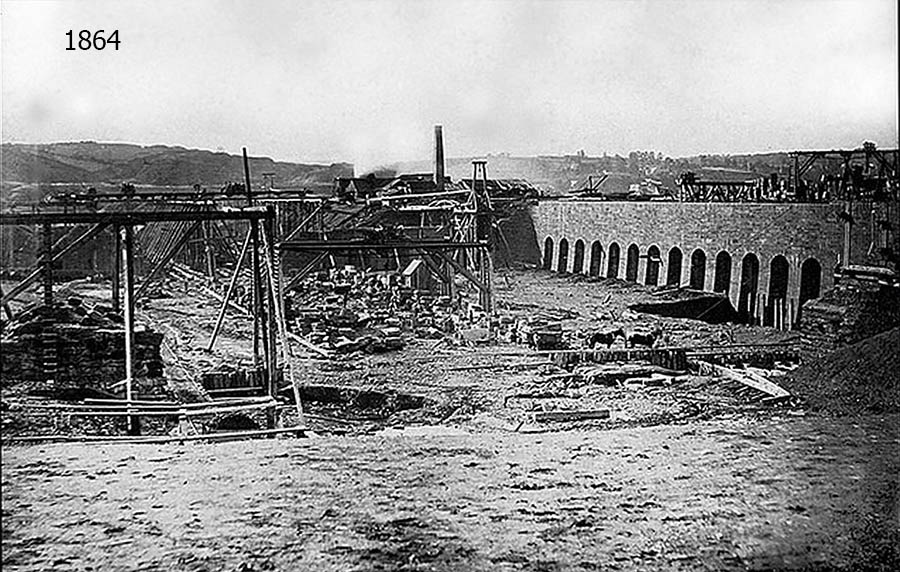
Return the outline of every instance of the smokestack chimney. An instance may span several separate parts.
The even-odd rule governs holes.
[[[444,161],[444,154],[442,134],[442,125],[435,125],[435,150],[434,181],[438,191],[444,191],[445,168]]]

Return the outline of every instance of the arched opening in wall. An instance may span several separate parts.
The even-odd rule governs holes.
[[[557,270],[558,272],[563,273],[567,271],[568,259],[568,241],[565,237],[559,241],[559,254]]]
[[[743,257],[741,267],[741,275],[738,307],[738,311],[743,322],[752,323],[755,313],[759,279],[759,261],[756,255],[752,253],[748,253]]]
[[[681,250],[677,247],[673,247],[668,254],[668,260],[667,277],[666,286],[679,286],[681,282],[682,265],[683,255]]]
[[[659,281],[659,275],[661,262],[660,249],[654,245],[649,247],[647,254],[647,264],[645,278],[645,284],[649,286],[657,286]]]
[[[801,268],[799,301],[801,305],[808,300],[814,299],[819,297],[821,288],[821,265],[815,258],[809,258],[802,263]]]
[[[691,256],[691,265],[689,287],[698,290],[703,290],[705,285],[706,257],[705,252],[700,249],[696,249]]]
[[[626,269],[625,278],[627,281],[636,282],[638,277],[639,255],[639,249],[636,244],[632,244],[627,248]]]
[[[732,262],[732,259],[729,253],[725,251],[720,251],[716,257],[715,265],[714,284],[714,292],[722,293],[727,296],[730,290]]]
[[[593,241],[591,248],[589,270],[589,274],[592,276],[600,276],[602,264],[602,247],[599,241]]]
[[[543,263],[542,265],[545,270],[551,270],[552,268],[554,247],[554,243],[552,238],[548,236],[545,240],[544,246],[544,250]]]
[[[584,263],[585,243],[580,239],[575,242],[574,251],[573,268],[572,272],[578,274],[582,273],[584,269],[583,267]]]
[[[800,285],[799,302],[796,319],[798,323],[801,318],[803,303],[809,300],[819,298],[821,287],[821,265],[815,258],[810,258],[801,263],[800,276]]]
[[[614,242],[609,245],[607,277],[610,278],[618,278],[620,262],[620,246]]]
[[[769,284],[766,314],[763,324],[771,326],[776,325],[776,311],[784,312],[786,306],[785,301],[787,297],[789,274],[789,264],[786,258],[781,255],[777,255],[772,260],[770,264]]]

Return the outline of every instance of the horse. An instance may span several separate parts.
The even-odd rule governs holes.
[[[624,336],[626,341],[626,346],[633,348],[637,345],[639,345],[651,348],[655,345],[656,341],[662,337],[662,329],[658,326],[651,330],[635,330],[630,332]]]
[[[588,347],[593,349],[597,344],[605,344],[608,350],[618,337],[622,337],[624,341],[626,338],[624,330],[621,328],[616,328],[618,329],[594,332],[588,336]]]

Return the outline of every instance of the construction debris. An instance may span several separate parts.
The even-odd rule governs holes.
[[[342,268],[312,273],[294,287],[286,301],[288,321],[299,338],[327,352],[344,353],[360,352],[377,353],[402,349],[406,345],[405,337],[411,336],[422,339],[439,339],[456,334],[463,343],[480,343],[492,340],[490,317],[477,305],[469,303],[462,297],[455,302],[448,296],[437,296],[427,290],[416,289],[404,283],[402,273],[387,271],[363,271],[352,265],[347,265]]]

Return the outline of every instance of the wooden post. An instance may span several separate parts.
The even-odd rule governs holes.
[[[122,254],[125,269],[124,314],[125,345],[126,401],[129,411],[132,407],[133,395],[134,359],[133,353],[134,339],[134,261],[133,238],[133,225],[125,225],[124,230],[124,246]],[[137,417],[127,416],[128,435],[138,435],[140,431]]]
[[[267,393],[274,399],[277,393],[277,355],[275,329],[276,295],[276,279],[274,275],[274,223],[274,209],[270,204],[267,208],[268,217],[263,221],[263,245],[265,249],[264,255],[266,259],[266,273],[269,285],[266,298],[267,302],[267,332],[269,356],[268,368],[269,372]],[[274,408],[267,410],[267,422],[269,430],[275,428],[275,411]]]
[[[260,314],[262,308],[261,299],[260,276],[259,243],[259,232],[258,221],[255,219],[250,221],[251,237],[253,251],[252,256],[252,287],[253,299],[252,303],[253,327],[253,363],[256,370],[259,365],[259,342],[261,325]],[[253,200],[249,164],[246,147],[242,148],[245,183],[245,188],[247,195],[247,205],[253,207]]]
[[[270,236],[265,249],[265,260],[268,270],[267,274],[270,279],[268,283],[271,296],[276,300],[275,311],[275,316],[281,339],[282,357],[293,390],[298,417],[298,424],[305,428],[305,419],[298,387],[293,365],[286,322],[283,290],[280,285],[284,282],[279,261],[275,256],[273,243]],[[274,400],[277,389],[273,383],[270,389],[270,395]],[[262,239],[266,240],[265,232]]]
[[[210,228],[210,222],[208,221],[201,223],[201,228],[207,273],[213,283],[217,282],[216,270],[213,249],[210,242],[211,237]]]
[[[842,218],[843,222],[843,239],[841,265],[845,269],[851,265],[851,248],[852,226],[853,221],[852,216],[852,209],[849,190],[846,197],[848,198],[844,202],[844,210]]]
[[[122,251],[121,241],[120,226],[115,224],[114,231],[114,244],[112,283],[112,300],[113,310],[117,313],[120,309],[120,285],[121,263],[121,249]]]
[[[46,222],[42,227],[41,238],[42,236],[42,252],[41,259],[43,267],[43,301],[44,305],[49,306],[53,304],[53,292],[52,288],[53,284],[52,261],[52,225]]]

